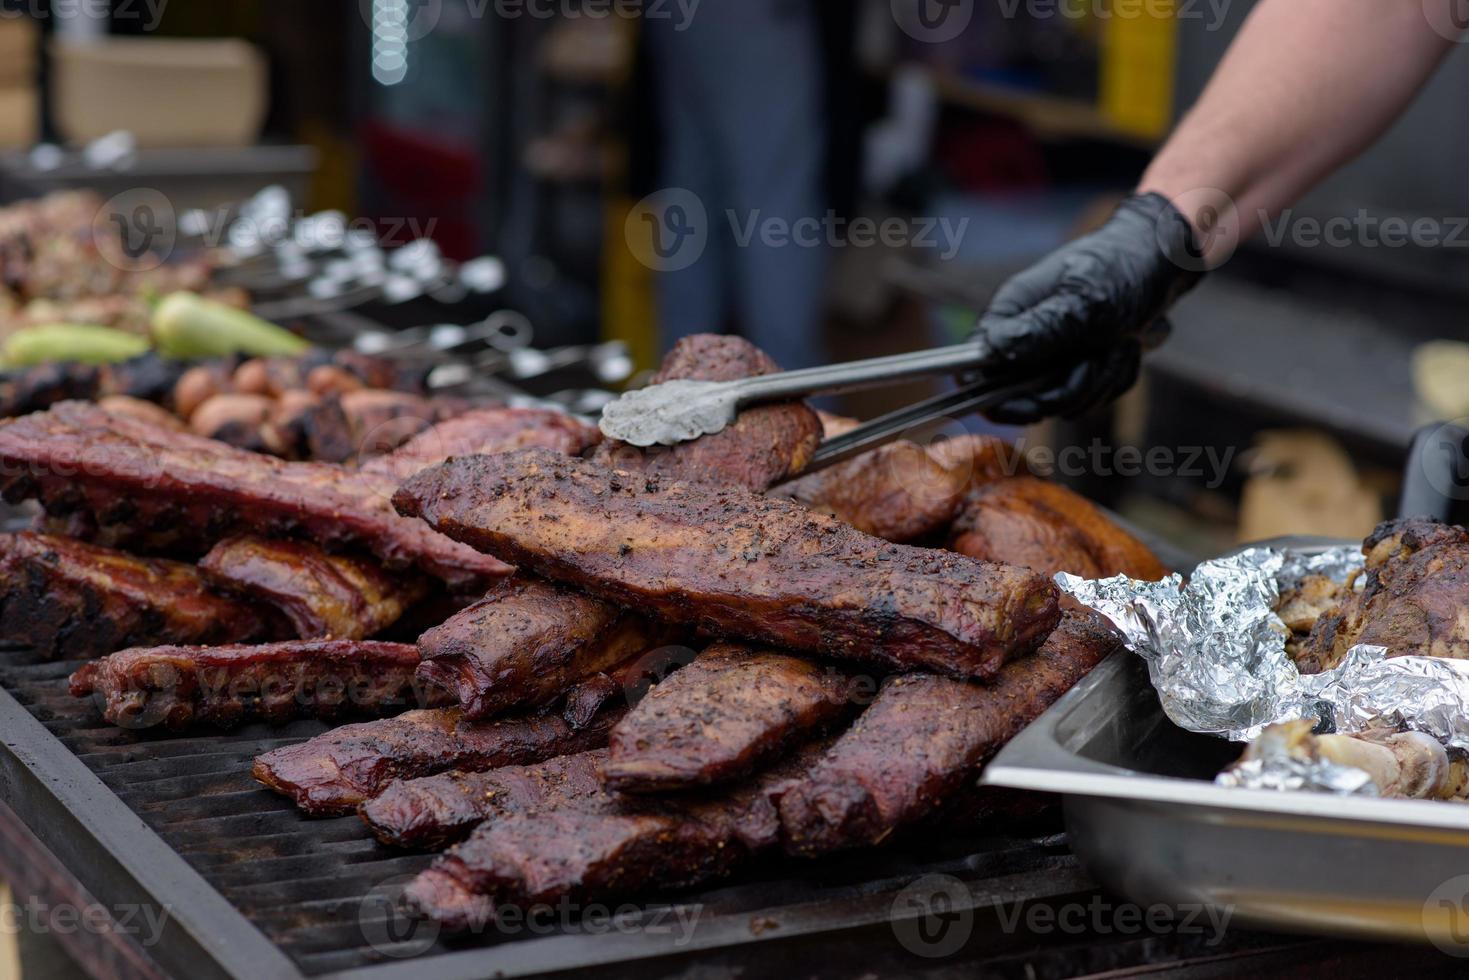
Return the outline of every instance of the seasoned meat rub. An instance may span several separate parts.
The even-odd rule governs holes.
[[[411,711],[392,719],[343,726],[301,743],[273,750],[256,758],[252,771],[255,780],[292,799],[305,813],[315,816],[347,814],[365,800],[373,798],[395,780],[425,776],[450,770],[477,771],[512,765],[523,765],[605,746],[609,729],[622,715],[626,706],[610,702],[589,724],[577,729],[553,713],[530,715],[481,723],[468,722],[457,707]]]
[[[1006,661],[1030,653],[1059,621],[1058,592],[1052,583],[1028,570],[975,561],[954,554],[887,543],[864,535],[832,518],[807,512],[795,503],[728,489],[606,470],[586,461],[566,459],[540,449],[452,460],[411,478],[394,498],[402,514],[422,517],[439,531],[539,574],[669,621],[780,648],[871,661],[900,669],[925,669],[963,678],[992,677]]]
[[[265,610],[215,594],[193,566],[177,562],[139,558],[65,537],[24,532],[0,535],[0,616],[6,643],[28,646],[44,658],[87,659],[141,644],[180,643],[235,643],[269,639],[285,635],[285,624]]]
[[[188,434],[168,431],[84,403],[66,402],[44,412],[0,423],[0,485],[6,500],[40,499],[51,515],[78,514],[90,518],[107,540],[165,542],[200,555],[221,538],[244,532],[301,537],[333,549],[355,544],[367,548],[393,570],[415,566],[462,589],[478,588],[509,573],[505,565],[396,514],[389,503],[397,481],[382,475],[356,473],[328,464],[287,462]]]
[[[363,557],[328,553],[313,545],[297,541],[266,539],[252,536],[226,539],[214,547],[199,563],[199,569],[220,591],[236,593],[274,607],[290,620],[299,638],[363,639],[374,635],[396,623],[409,607],[429,593],[428,581],[413,573],[394,574],[386,571],[374,560]]]
[[[927,817],[952,798],[965,780],[973,778],[978,767],[1121,644],[1120,636],[1094,614],[1068,614],[1034,657],[1008,664],[989,685],[977,685],[930,675],[907,675],[890,679],[874,702],[802,780],[782,795],[778,805],[789,852],[807,855],[879,843],[898,830]]]
[[[136,730],[163,725],[179,731],[196,723],[230,726],[256,719],[279,723],[302,717],[333,719],[346,716],[383,714],[418,703],[412,676],[418,661],[417,650],[409,645],[368,641],[312,640],[249,646],[134,648],[86,664],[69,679],[73,697],[96,696],[109,723]]]
[[[844,717],[850,708],[849,679],[834,670],[783,654],[732,645],[715,645],[651,690],[613,730],[604,775],[608,788],[624,792],[650,793],[693,788],[738,780],[786,748],[794,740]]]
[[[479,823],[517,813],[581,806],[604,795],[598,768],[606,753],[600,749],[556,758],[532,765],[508,766],[482,772],[454,771],[391,783],[381,794],[362,803],[359,813],[374,835],[384,844],[410,849],[440,850],[468,836]]]

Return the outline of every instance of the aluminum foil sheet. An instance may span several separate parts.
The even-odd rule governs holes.
[[[1317,552],[1256,548],[1201,564],[1187,583],[1177,574],[1157,583],[1126,579],[1087,580],[1062,573],[1056,580],[1064,591],[1107,616],[1125,634],[1129,647],[1144,658],[1166,714],[1179,727],[1236,741],[1253,741],[1266,725],[1305,718],[1318,721],[1317,731],[1355,732],[1386,726],[1424,731],[1452,750],[1469,753],[1469,662],[1425,657],[1386,658],[1386,648],[1364,645],[1353,648],[1335,670],[1302,676],[1286,652],[1287,629],[1274,611],[1282,592],[1313,573],[1344,581],[1364,562],[1357,547],[1340,547]],[[1237,771],[1229,785],[1366,793],[1349,767],[1281,758]]]

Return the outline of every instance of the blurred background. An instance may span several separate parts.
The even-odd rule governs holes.
[[[1099,220],[1134,184],[1158,143],[1193,100],[1252,4],[1243,0],[941,0],[314,0],[310,3],[0,0],[0,201],[10,205],[85,188],[119,233],[176,262],[200,249],[233,249],[222,285],[243,285],[259,314],[288,325],[318,313],[348,340],[369,328],[510,323],[553,358],[469,362],[592,412],[597,391],[636,381],[676,337],[698,330],[741,331],[792,368],[961,340],[1002,279]],[[1469,59],[1458,55],[1386,141],[1295,209],[1288,234],[1248,244],[1177,309],[1175,338],[1148,362],[1144,384],[1105,415],[1019,433],[1033,465],[1198,553],[1287,531],[1359,537],[1393,507],[1403,456],[1417,427],[1469,414],[1459,346],[1469,249],[1466,133],[1449,103],[1469,84]],[[0,332],[37,322],[29,303],[61,299],[7,271],[10,299],[0,298]],[[319,216],[373,238],[386,253],[318,258]],[[1359,229],[1429,218],[1445,233],[1432,243],[1390,243]],[[838,407],[867,418],[923,393],[899,389],[847,400]],[[1334,240],[1297,232],[1336,219],[1358,230]],[[260,228],[278,218],[287,241],[271,240]]]

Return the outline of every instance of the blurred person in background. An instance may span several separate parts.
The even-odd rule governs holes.
[[[1024,424],[1052,416],[1074,416],[1111,402],[1136,382],[1143,351],[1167,337],[1166,310],[1207,272],[1227,259],[1239,241],[1377,140],[1406,108],[1464,31],[1460,0],[1260,0],[1200,98],[1153,161],[1135,191],[1100,229],[1067,245],[1001,286],[976,330],[1030,389],[988,415],[998,421]]]
[[[705,252],[687,268],[660,273],[657,286],[662,346],[666,348],[688,334],[734,328],[790,370],[828,362],[822,339],[824,299],[830,256],[823,220],[829,209],[826,174],[828,140],[824,5],[816,0],[702,0],[690,18],[647,18],[645,28],[661,134],[658,187],[690,191],[701,202],[710,228]],[[807,233],[799,237],[789,231],[804,219]]]

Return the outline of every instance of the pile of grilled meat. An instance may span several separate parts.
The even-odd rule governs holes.
[[[135,728],[373,716],[257,758],[253,775],[312,815],[358,814],[385,845],[447,851],[406,890],[412,907],[456,929],[486,924],[500,905],[619,897],[707,881],[772,851],[802,857],[879,844],[950,819],[972,819],[992,803],[975,791],[977,770],[1003,744],[1116,647],[1120,637],[1090,612],[1066,604],[1049,578],[1054,571],[1157,577],[1164,571],[1148,550],[1078,497],[1023,473],[1005,444],[971,436],[928,447],[898,442],[838,467],[795,480],[824,434],[845,425],[796,403],[748,408],[727,430],[680,446],[643,449],[602,441],[595,428],[554,412],[488,407],[434,422],[401,447],[351,465],[285,461],[80,401],[0,423],[0,484],[8,501],[39,501],[44,532],[11,534],[0,543],[0,617],[18,641],[54,656],[89,660],[70,679],[115,724]],[[658,379],[729,380],[776,370],[767,357],[737,338],[695,336],[670,353]]]

